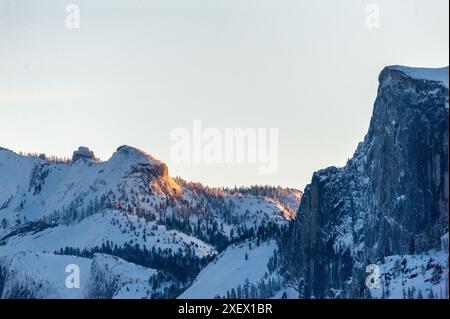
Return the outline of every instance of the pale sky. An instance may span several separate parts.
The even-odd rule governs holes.
[[[196,0],[100,1],[0,0],[0,145],[15,151],[38,152],[67,157],[80,145],[88,146],[100,159],[107,160],[118,146],[125,144],[140,148],[167,163],[172,175],[214,186],[269,184],[303,188],[309,182],[314,171],[331,165],[343,166],[367,131],[376,93],[378,75],[384,66],[395,64],[426,67],[441,67],[449,64],[449,0],[308,0]],[[279,168],[276,174],[262,176],[255,164],[178,164],[170,162],[171,132],[176,127],[192,128],[193,120],[201,120],[205,127],[228,128],[280,128]],[[65,23],[65,6],[70,3],[78,4],[80,11],[80,29],[67,29]],[[373,4],[379,7],[379,28],[367,28],[367,6]]]

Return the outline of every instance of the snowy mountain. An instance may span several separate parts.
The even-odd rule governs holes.
[[[315,172],[304,193],[294,189],[268,186],[213,188],[170,176],[166,165],[145,152],[129,146],[120,146],[109,160],[101,162],[87,147],[80,147],[69,160],[38,154],[23,154],[0,148],[0,295],[4,298],[337,298],[448,298],[448,204],[449,190],[448,123],[448,68],[432,69],[392,66],[384,69],[379,76],[379,88],[368,133],[344,168],[331,167]],[[68,265],[76,265],[79,270],[79,288],[67,287]]]
[[[420,288],[422,297],[435,296],[448,298],[448,291],[441,294],[437,291],[448,284],[448,244],[444,249],[441,244],[441,236],[448,236],[449,170],[448,143],[449,139],[448,76],[448,67],[439,69],[425,69],[395,66],[384,68],[379,77],[379,88],[368,133],[351,160],[342,168],[331,167],[314,173],[311,183],[306,187],[298,213],[298,219],[291,225],[289,233],[280,247],[283,258],[282,272],[287,280],[297,287],[301,297],[334,298],[403,297],[394,286],[401,285],[400,291],[406,291],[416,284],[415,293],[408,295],[416,298]],[[379,265],[384,289],[392,292],[382,294],[378,289],[366,287],[366,267],[371,264]],[[405,260],[402,270],[392,273],[392,266],[399,260]],[[439,273],[439,280],[429,280],[431,268],[436,268]],[[417,267],[427,268],[418,275]]]
[[[91,150],[83,146],[75,151],[71,160],[48,158],[43,154],[18,154],[6,149],[0,149],[0,290],[4,298],[88,298],[174,298],[192,282],[200,271],[221,251],[230,245],[250,239],[267,240],[279,235],[282,229],[295,214],[301,195],[300,191],[278,188],[275,193],[267,191],[262,195],[253,195],[250,191],[209,188],[197,183],[189,183],[179,178],[170,178],[167,165],[147,154],[130,146],[122,146],[105,162],[99,161]],[[64,288],[65,265],[73,262],[80,266],[83,287],[77,290]]]

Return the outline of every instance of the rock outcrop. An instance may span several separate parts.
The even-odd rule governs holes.
[[[437,70],[396,67],[386,67],[379,76],[380,83],[368,134],[358,147],[352,159],[342,168],[331,167],[314,173],[311,183],[306,187],[299,209],[298,218],[291,228],[288,244],[281,248],[284,256],[283,268],[287,278],[299,284],[300,296],[305,298],[368,297],[369,293],[365,285],[365,267],[383,257],[398,254],[418,254],[434,248],[439,249],[441,236],[448,232],[449,163],[448,148],[449,129],[448,86],[443,73],[448,77],[448,68]],[[436,79],[432,78],[434,73],[440,75]]]
[[[74,162],[81,159],[84,159],[96,161],[97,160],[94,154],[90,149],[86,147],[80,146],[77,151],[75,151],[73,152],[72,161]]]

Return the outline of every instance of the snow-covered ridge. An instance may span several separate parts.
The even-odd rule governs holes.
[[[427,68],[411,67],[396,65],[388,67],[389,69],[399,71],[410,77],[414,79],[419,79],[433,81],[442,83],[445,87],[449,88],[449,66],[440,68]]]
[[[36,153],[24,155],[0,148],[0,293],[9,298],[175,298],[188,286],[213,257],[230,245],[252,238],[258,238],[258,242],[272,239],[279,235],[300,198],[300,193],[290,189],[264,187],[236,190],[209,188],[197,183],[187,183],[170,177],[166,165],[145,152],[129,146],[120,146],[108,161],[100,161],[88,147],[81,147],[73,153],[72,159],[61,159]],[[87,274],[90,281],[81,283],[87,288],[82,291],[67,291],[64,285],[64,265],[72,262],[80,265],[85,280]]]
[[[217,296],[224,297],[227,293],[239,286],[244,286],[245,282],[255,285],[269,275],[268,265],[269,259],[274,253],[277,247],[275,241],[264,242],[258,245],[251,241],[234,245],[229,247],[205,268],[204,268],[190,288],[180,295],[179,299],[197,299],[202,298],[211,299]]]
[[[5,149],[0,150],[0,206],[1,216],[10,225],[18,220],[27,221],[37,220],[76,205],[79,209],[86,208],[87,203],[96,201],[109,194],[114,193],[117,198],[119,189],[137,189],[160,193],[165,192],[171,195],[180,188],[168,175],[168,169],[166,165],[148,154],[135,148],[121,145],[108,161],[98,162],[92,152],[88,148],[80,147],[75,153],[72,161],[59,163],[47,159],[43,156],[23,156]]]

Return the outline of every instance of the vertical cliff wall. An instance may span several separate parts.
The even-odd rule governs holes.
[[[306,298],[364,297],[369,295],[364,283],[366,265],[386,256],[397,254],[415,254],[439,247],[441,238],[448,230],[449,165],[448,148],[449,125],[448,92],[448,68],[438,69],[417,69],[393,66],[385,68],[379,76],[379,88],[368,133],[347,165],[341,168],[331,167],[314,173],[311,183],[306,187],[300,206],[297,220],[291,228],[289,240],[281,248],[284,258],[283,269],[287,278],[299,283],[300,296]]]

